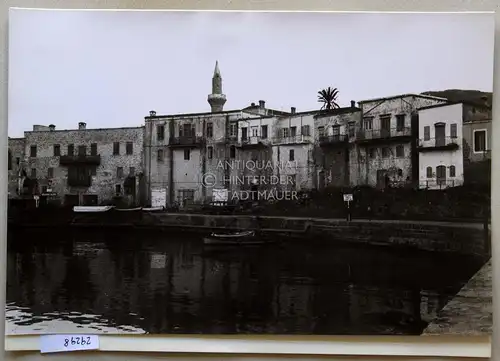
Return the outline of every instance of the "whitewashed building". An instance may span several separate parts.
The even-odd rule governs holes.
[[[419,125],[418,132],[418,146],[417,146],[419,166],[419,188],[440,189],[462,185],[464,181],[463,132],[462,124],[464,111],[462,102],[457,104],[442,104],[424,107],[418,110]]]

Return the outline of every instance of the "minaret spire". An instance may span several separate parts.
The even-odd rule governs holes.
[[[209,94],[207,99],[211,107],[211,112],[223,112],[223,107],[226,101],[226,96],[222,92],[222,79],[219,67],[218,61],[216,61],[215,67],[212,80],[212,94]]]

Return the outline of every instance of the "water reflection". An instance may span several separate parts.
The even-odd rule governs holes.
[[[447,256],[423,252],[341,245],[293,244],[282,246],[230,249],[205,249],[199,239],[174,238],[167,235],[84,233],[53,234],[18,232],[9,234],[7,312],[10,333],[64,331],[69,327],[99,332],[204,333],[347,334],[420,334],[426,325],[482,264],[481,260],[470,257]]]

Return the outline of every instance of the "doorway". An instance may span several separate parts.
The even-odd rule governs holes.
[[[443,123],[439,123],[435,125],[435,145],[436,147],[445,146],[445,124]]]
[[[446,166],[442,165],[436,167],[436,173],[437,183],[439,187],[442,187],[446,185]]]

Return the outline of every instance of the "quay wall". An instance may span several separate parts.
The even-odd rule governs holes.
[[[23,211],[19,216],[9,217],[9,230],[37,227],[86,227],[107,228],[115,232],[134,230],[138,231],[155,230],[162,230],[180,235],[197,232],[204,235],[214,231],[250,229],[258,230],[273,234],[286,240],[300,239],[301,241],[338,242],[345,242],[372,245],[457,253],[485,257],[490,256],[491,232],[480,223],[380,220],[354,219],[349,222],[343,219],[259,216],[258,219],[251,215],[219,215],[154,212],[110,212],[90,214],[82,214],[77,218],[73,212],[61,210],[47,213],[40,210]],[[307,227],[309,232],[305,233]]]
[[[172,213],[152,213],[142,220],[153,225],[191,229],[253,229],[279,233],[296,232],[304,231],[308,226],[316,239],[330,242],[345,241],[375,245],[398,246],[433,251],[452,252],[482,256],[488,256],[490,252],[490,245],[491,234],[489,230],[485,231],[483,225],[445,222],[418,222],[406,221],[354,220],[350,221],[335,219],[276,217],[259,216],[259,223],[254,216],[213,215]]]

